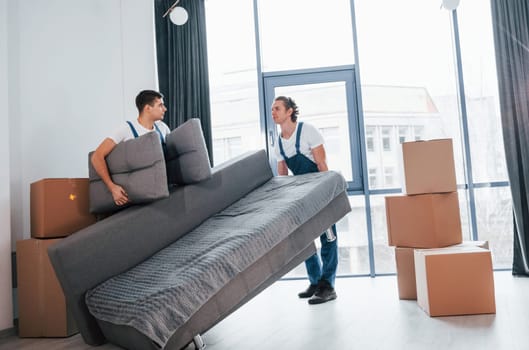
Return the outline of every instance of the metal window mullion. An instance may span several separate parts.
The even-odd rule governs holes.
[[[355,83],[356,101],[360,141],[359,143],[361,159],[362,174],[365,202],[365,209],[367,230],[369,263],[371,277],[375,277],[376,274],[374,252],[373,235],[373,228],[371,215],[370,200],[367,165],[367,151],[365,146],[364,121],[361,88],[360,71],[356,27],[356,18],[355,13],[354,0],[350,0],[352,31],[354,51],[355,75],[354,77]]]
[[[253,0],[254,20],[255,47],[256,51],[256,68],[258,91],[259,110],[260,118],[260,122],[261,134],[263,138],[264,136],[266,151],[269,156],[272,150],[269,149],[268,129],[269,127],[266,118],[266,107],[264,104],[264,78],[262,73],[261,50],[260,40],[259,21],[258,0]]]
[[[452,10],[452,17],[453,40],[455,51],[456,66],[458,89],[458,96],[461,115],[460,123],[463,141],[463,147],[465,159],[465,176],[468,187],[469,203],[469,211],[471,223],[471,232],[473,240],[478,240],[478,235],[475,200],[472,170],[472,164],[470,150],[470,144],[468,128],[468,122],[464,84],[460,43],[458,23],[457,14],[457,10]]]

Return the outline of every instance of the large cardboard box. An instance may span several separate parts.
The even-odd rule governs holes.
[[[45,179],[35,182],[30,185],[30,210],[31,236],[35,238],[46,238],[63,237],[73,233],[95,222],[97,218],[89,212],[89,182],[87,178],[56,178],[54,179]]]
[[[452,139],[438,139],[437,140],[406,142],[402,143],[402,161],[403,180],[402,189],[403,193],[410,195],[417,194],[454,192],[457,190],[454,158],[453,153]]]
[[[415,248],[401,247],[395,247],[395,256],[396,264],[397,280],[399,299],[404,300],[417,300],[416,278],[415,274],[414,251]],[[461,243],[452,247],[480,247],[484,249],[489,249],[488,241],[464,241]]]
[[[417,300],[415,269],[414,260],[414,248],[402,247],[395,247],[395,254],[397,279],[399,299],[404,300]]]
[[[16,242],[18,307],[19,315],[19,337],[66,337],[78,332],[73,317],[68,310],[63,292],[49,260],[47,252],[47,248],[61,239],[29,239]]]
[[[430,316],[441,316],[496,313],[491,251],[477,247],[462,246],[437,249],[416,249],[414,252],[417,290],[417,301],[420,307]]]
[[[462,235],[459,206],[458,197],[457,192],[442,194],[428,194],[409,196],[385,196],[388,242],[389,246],[394,246],[420,248],[438,248],[457,244],[462,242]]]

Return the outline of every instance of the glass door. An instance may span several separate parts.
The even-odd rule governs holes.
[[[279,128],[273,121],[271,114],[271,107],[276,96],[288,96],[295,100],[300,110],[298,120],[312,124],[319,129],[324,138],[328,165],[329,169],[341,173],[347,181],[349,191],[363,191],[362,173],[360,153],[360,142],[354,83],[354,71],[352,66],[341,67],[312,70],[288,71],[263,74],[264,84],[267,135],[270,159],[273,170],[277,170],[275,155],[273,149],[277,140]]]

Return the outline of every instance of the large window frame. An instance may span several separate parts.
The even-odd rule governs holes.
[[[372,129],[373,133],[367,133],[364,116],[362,105],[361,82],[360,76],[361,68],[358,52],[355,7],[355,0],[350,0],[354,51],[353,64],[349,67],[353,72],[353,93],[354,105],[349,109],[355,111],[355,120],[349,122],[349,126],[358,125],[358,130],[350,130],[351,137],[358,134],[358,138],[351,142],[351,146],[358,145],[356,149],[359,153],[352,152],[352,167],[361,171],[359,175],[355,174],[354,179],[361,179],[361,184],[349,184],[348,195],[357,199],[363,197],[365,205],[365,216],[367,235],[367,245],[369,253],[369,276],[373,277],[388,274],[377,271],[375,257],[373,250],[373,235],[375,223],[372,222],[372,210],[371,201],[382,196],[402,193],[401,188],[395,187],[390,188],[386,187],[373,189],[370,185],[384,182],[386,172],[382,169],[369,169],[366,157],[368,153],[382,151],[384,147],[381,137],[382,133],[379,127]],[[505,188],[510,187],[508,181],[475,182],[472,173],[472,159],[470,150],[465,91],[457,14],[457,9],[448,14],[452,28],[453,54],[454,58],[458,100],[460,137],[463,151],[464,178],[459,181],[458,188],[461,198],[466,198],[465,207],[460,209],[467,215],[470,238],[476,240],[480,238],[477,220],[475,190],[498,187]],[[260,30],[259,21],[259,0],[253,0],[255,35],[256,68],[259,96],[260,131],[272,159],[273,153],[270,147],[272,140],[277,138],[274,126],[269,115],[270,104],[267,92],[274,79],[281,79],[282,83],[289,80],[298,85],[304,78],[301,70],[289,70],[277,72],[263,72],[261,62]],[[402,141],[422,140],[425,136],[424,131],[416,126],[411,125],[405,128],[395,130],[390,135],[389,146],[393,145],[395,140]],[[323,73],[326,67],[309,69],[306,73]],[[276,164],[271,161],[274,170]]]

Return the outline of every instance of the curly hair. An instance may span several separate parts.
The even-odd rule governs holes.
[[[283,102],[284,105],[287,110],[291,108],[293,110],[291,116],[291,121],[295,123],[297,119],[299,114],[299,109],[297,105],[293,99],[289,97],[283,96],[279,96],[275,98],[275,101],[279,101]]]

